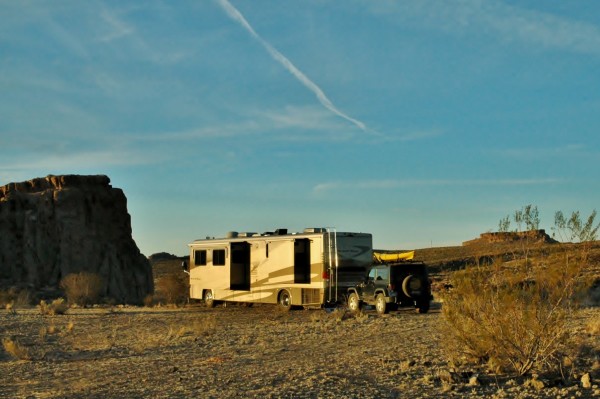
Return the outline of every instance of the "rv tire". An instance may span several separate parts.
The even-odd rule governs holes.
[[[281,310],[285,311],[289,311],[291,308],[291,296],[289,292],[290,291],[284,289],[284,290],[280,291],[279,295],[278,296],[278,304]]]
[[[210,290],[206,290],[204,293],[204,300],[206,307],[211,308],[215,307],[215,303],[212,291]]]

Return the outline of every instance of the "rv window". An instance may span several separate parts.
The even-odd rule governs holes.
[[[269,243],[266,243],[266,256],[268,259],[269,255]]]
[[[205,266],[207,263],[207,251],[205,250],[196,250],[194,254],[194,265],[197,266]]]
[[[213,266],[220,266],[225,265],[225,251],[224,249],[220,249],[218,250],[213,250]]]

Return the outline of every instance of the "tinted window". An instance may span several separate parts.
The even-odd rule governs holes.
[[[375,279],[376,273],[376,269],[371,269],[369,273],[369,280],[372,281]]]
[[[378,269],[378,275],[377,279],[379,280],[383,280],[388,281],[389,279],[389,270],[388,268]]]
[[[220,266],[225,265],[225,251],[224,249],[221,249],[217,250],[213,250],[213,265],[216,266]]]
[[[207,251],[205,250],[196,250],[194,254],[194,265],[197,266],[205,266],[207,263]]]

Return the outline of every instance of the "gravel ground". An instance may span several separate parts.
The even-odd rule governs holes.
[[[64,315],[42,316],[37,308],[0,311],[0,337],[20,344],[24,360],[15,359],[6,349],[0,351],[0,398],[230,398],[251,397],[276,398],[442,398],[450,397],[491,398],[581,398],[600,397],[599,336],[585,333],[585,327],[592,320],[600,318],[600,308],[589,308],[579,312],[574,331],[579,331],[588,350],[585,358],[578,359],[579,367],[571,383],[563,387],[547,380],[516,379],[486,374],[455,373],[448,367],[440,341],[441,305],[434,303],[432,311],[424,316],[405,309],[381,317],[370,309],[356,316],[341,311],[301,310],[285,313],[272,306],[232,306],[209,309],[199,306],[180,308],[115,308],[71,309]],[[591,373],[592,387],[584,388],[579,380],[584,373]]]

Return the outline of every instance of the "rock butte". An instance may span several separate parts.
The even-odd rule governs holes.
[[[102,175],[87,176],[77,175],[56,176],[50,175],[44,178],[37,178],[25,182],[13,183],[0,187],[0,287],[16,286],[36,291],[58,289],[61,278],[69,274],[85,271],[99,274],[106,284],[103,295],[120,303],[141,303],[145,296],[153,292],[152,272],[148,260],[140,252],[132,237],[130,217],[127,211],[127,200],[122,190],[111,186],[109,177]]]

